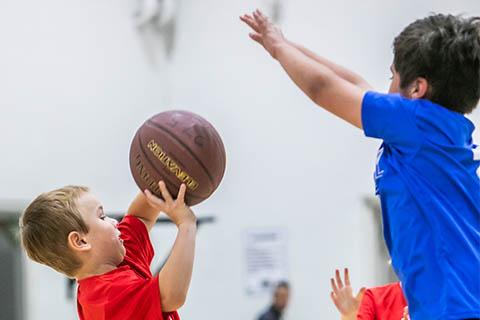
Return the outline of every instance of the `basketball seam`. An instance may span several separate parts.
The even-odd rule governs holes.
[[[186,145],[172,133],[172,132],[160,125],[151,121],[149,121],[145,124],[148,126],[152,126],[158,129],[162,130],[170,135],[172,138],[174,140],[182,146],[200,165],[206,174],[211,184],[212,189],[216,188],[215,187],[215,184],[213,178],[208,171],[206,167],[203,163],[190,149],[187,145]]]

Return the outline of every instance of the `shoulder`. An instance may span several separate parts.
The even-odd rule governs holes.
[[[362,102],[362,113],[366,118],[370,117],[381,118],[385,120],[390,120],[396,122],[415,122],[416,110],[426,101],[417,99],[411,99],[404,97],[399,94],[387,94],[370,91],[366,93]]]
[[[391,283],[381,286],[374,287],[367,289],[370,291],[374,293],[381,293],[387,291],[397,290],[397,288],[401,288],[398,281],[393,283]]]
[[[428,100],[418,100],[418,104],[417,119],[422,125],[423,130],[428,131],[443,131],[448,134],[459,131],[463,132],[464,130],[467,134],[471,135],[476,126],[464,115],[451,110],[443,106]]]
[[[399,145],[413,145],[415,141],[418,141],[419,132],[416,123],[416,111],[418,107],[418,100],[407,99],[398,94],[386,94],[370,91],[365,94],[362,104],[362,122],[365,135],[369,137],[383,139],[384,142]]]
[[[377,293],[377,291],[375,287],[373,288],[368,288],[366,289],[363,297],[361,303],[361,307],[365,308],[366,307],[370,307],[375,301],[376,300],[375,297]]]
[[[416,108],[419,104],[419,102],[424,100],[412,99],[407,98],[397,93],[382,93],[374,91],[367,91],[363,98],[363,105],[375,104],[380,105],[388,106],[389,105],[399,105],[408,107],[412,108]]]
[[[124,245],[130,244],[131,242],[140,244],[149,243],[149,234],[147,228],[145,224],[142,220],[137,217],[130,215],[125,215],[121,222],[118,225],[118,229],[121,234],[120,236],[123,241],[124,239]]]
[[[394,282],[396,283],[392,283],[382,286],[380,286],[369,289],[371,293],[373,298],[377,301],[390,300],[403,297],[403,292],[399,282]]]
[[[129,228],[135,229],[135,230],[148,232],[146,229],[145,223],[139,218],[135,216],[126,214],[123,218],[119,224],[118,227]]]

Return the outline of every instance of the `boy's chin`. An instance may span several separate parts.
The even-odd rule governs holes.
[[[118,246],[116,252],[112,257],[114,262],[117,266],[124,260],[126,254],[126,250],[122,243],[121,245]]]
[[[122,243],[121,247],[121,251],[120,249],[121,253],[121,261],[120,261],[121,263],[124,259],[126,254],[126,250],[124,246],[123,245]]]

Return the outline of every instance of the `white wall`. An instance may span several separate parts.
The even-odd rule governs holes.
[[[175,47],[171,58],[166,58],[163,39],[149,32],[139,33],[132,24],[133,1],[111,1],[60,0],[28,1],[3,0],[0,4],[0,89],[0,151],[0,194],[2,198],[31,198],[40,192],[67,184],[84,184],[92,187],[104,202],[106,209],[114,211],[125,209],[136,191],[128,166],[128,151],[131,137],[140,123],[154,113],[173,108],[189,109],[209,119],[222,135],[227,150],[228,166],[222,186],[211,199],[194,209],[199,216],[213,214],[218,217],[217,223],[201,228],[198,238],[197,256],[191,289],[186,306],[180,311],[184,319],[252,319],[268,302],[269,296],[247,297],[244,288],[245,275],[242,235],[247,228],[261,226],[287,227],[289,237],[289,268],[293,291],[289,314],[291,319],[335,319],[336,313],[329,299],[329,279],[336,267],[350,266],[355,286],[376,284],[384,278],[377,272],[385,266],[377,257],[376,230],[371,213],[363,204],[363,197],[373,193],[372,171],[378,142],[365,139],[362,133],[316,107],[295,87],[276,63],[247,37],[247,28],[238,21],[239,14],[263,5],[266,1],[180,1]],[[285,1],[282,23],[286,36],[336,60],[362,74],[381,91],[387,89],[393,37],[408,23],[431,12],[480,14],[478,0],[383,1],[379,0],[322,2],[321,1]],[[26,262],[26,292],[28,320],[53,319],[74,319],[75,305],[65,301],[64,278],[38,264]],[[153,236],[159,255],[167,252],[175,233],[173,228],[158,228]]]

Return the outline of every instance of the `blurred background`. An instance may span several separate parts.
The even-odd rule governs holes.
[[[288,280],[291,285],[291,297],[285,319],[337,319],[338,315],[330,299],[330,280],[336,268],[349,267],[355,292],[361,286],[375,286],[396,280],[389,268],[381,234],[381,222],[374,193],[373,170],[379,141],[365,138],[362,132],[316,107],[290,80],[278,64],[260,47],[248,38],[248,29],[237,17],[258,7],[276,19],[287,37],[361,74],[379,91],[388,90],[393,39],[407,24],[432,12],[474,15],[480,15],[480,2],[476,0],[362,0],[313,1],[303,0],[205,0],[201,1],[183,0],[60,0],[1,0],[0,5],[0,151],[0,320],[76,319],[75,289],[62,275],[26,259],[16,239],[18,217],[28,202],[41,192],[70,184],[89,185],[102,201],[107,213],[123,213],[138,190],[131,177],[128,160],[131,138],[144,120],[156,113],[171,109],[191,110],[209,120],[222,136],[227,151],[227,168],[223,182],[211,198],[193,209],[199,217],[214,217],[212,221],[202,224],[199,230],[193,278],[187,302],[180,312],[182,319],[218,319],[241,320],[253,319],[270,304],[272,286],[275,281]],[[151,234],[157,255],[151,269],[156,270],[168,254],[177,231],[171,224],[159,224]],[[477,110],[470,118],[479,126],[480,116]],[[478,129],[474,139],[480,140]]]

